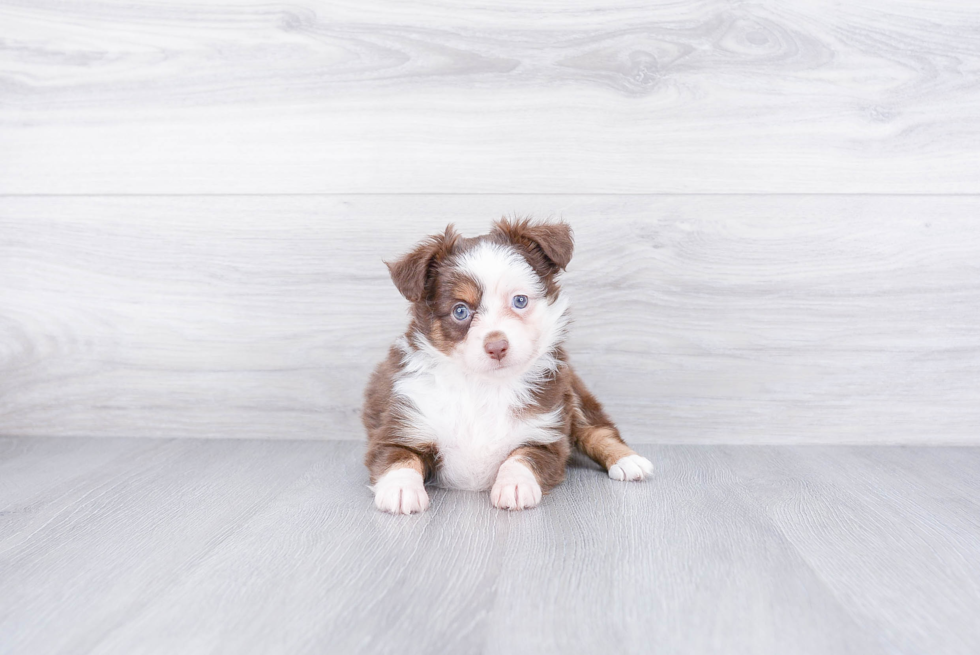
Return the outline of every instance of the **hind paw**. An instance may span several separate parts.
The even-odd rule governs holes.
[[[621,458],[612,466],[608,470],[609,477],[615,480],[622,481],[639,481],[652,476],[654,471],[654,467],[648,459],[636,454],[632,454]]]

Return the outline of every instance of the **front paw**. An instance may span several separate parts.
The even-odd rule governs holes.
[[[491,491],[491,501],[494,506],[501,509],[516,510],[535,507],[540,503],[542,496],[542,490],[534,474],[526,465],[515,459],[508,459],[500,467],[495,481]]]
[[[422,475],[416,470],[409,468],[397,468],[387,472],[379,478],[373,489],[375,493],[375,503],[378,509],[395,514],[410,514],[424,512],[429,507],[429,499],[424,487],[424,481]]]
[[[654,468],[651,462],[645,458],[637,454],[633,454],[621,458],[612,466],[608,470],[609,477],[615,480],[624,481],[637,481],[642,480],[653,475]]]

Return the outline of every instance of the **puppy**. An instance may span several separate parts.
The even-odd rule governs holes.
[[[463,239],[450,224],[444,233],[429,237],[397,262],[387,264],[395,286],[411,303],[411,323],[374,372],[367,388],[362,418],[368,434],[367,463],[378,509],[398,514],[422,512],[430,505],[424,483],[469,490],[489,490],[492,505],[515,511],[536,506],[548,491],[562,481],[572,446],[602,465],[614,480],[641,480],[653,472],[652,464],[629,448],[608,416],[571,367],[563,347],[568,321],[568,302],[561,296],[558,278],[571,259],[574,241],[568,224],[501,219],[487,235]]]

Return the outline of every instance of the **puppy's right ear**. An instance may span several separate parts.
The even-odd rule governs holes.
[[[443,234],[430,236],[419,244],[411,252],[394,262],[385,262],[395,286],[404,297],[414,303],[420,302],[426,298],[426,289],[437,265],[453,253],[459,236],[453,224],[449,224]]]

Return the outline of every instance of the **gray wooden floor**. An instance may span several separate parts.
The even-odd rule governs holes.
[[[980,449],[947,447],[827,446],[642,446],[658,474],[642,484],[618,484],[584,463],[535,510],[512,514],[492,509],[485,494],[436,490],[429,513],[398,518],[375,511],[360,461],[362,443],[338,441],[91,439],[0,439],[0,653],[549,653],[977,653],[980,638]]]

